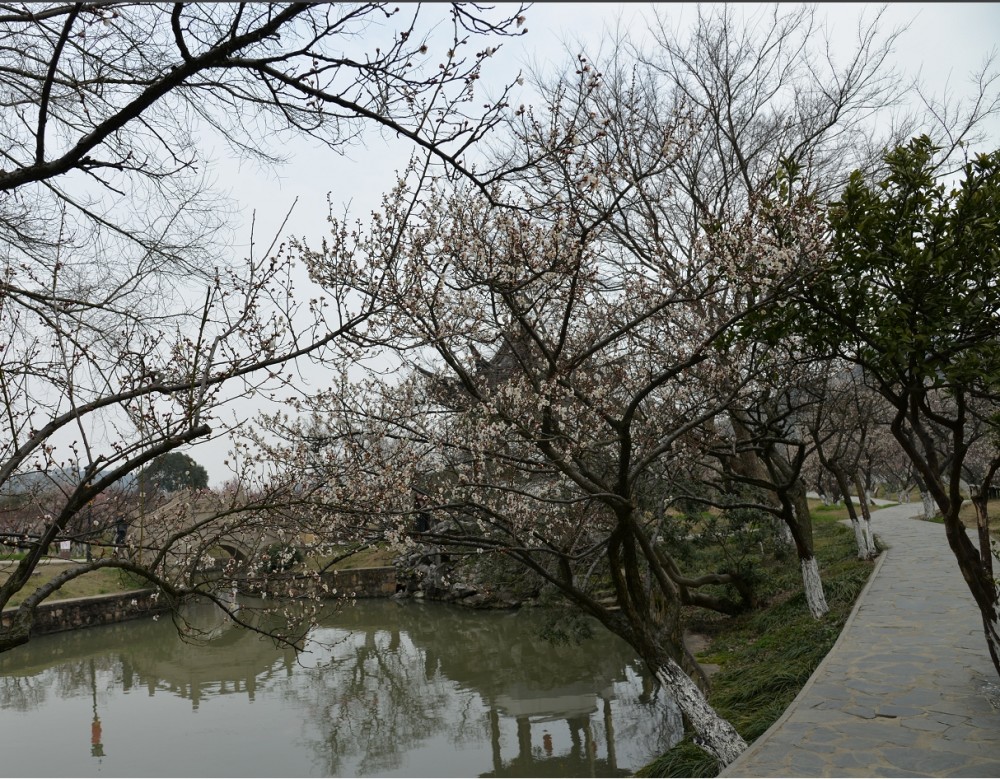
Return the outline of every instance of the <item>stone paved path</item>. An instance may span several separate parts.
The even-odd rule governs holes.
[[[783,716],[721,775],[731,777],[1000,777],[1000,691],[984,638],[979,613],[949,549],[941,525],[912,519],[921,504],[903,504],[873,513],[874,530],[890,548],[882,558],[837,643]]]

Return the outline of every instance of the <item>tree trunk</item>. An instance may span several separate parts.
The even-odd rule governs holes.
[[[972,542],[959,516],[961,508],[959,469],[952,466],[947,482],[941,477],[940,468],[934,467],[934,451],[925,443],[922,451],[904,428],[904,415],[901,411],[893,421],[892,432],[912,461],[918,473],[925,513],[929,516],[933,515],[935,506],[940,510],[943,519],[947,541],[981,614],[987,645],[996,671],[1000,676],[1000,587],[988,570],[992,570],[992,559],[987,567],[984,563],[984,551]],[[952,438],[953,450],[961,451],[962,429],[958,427]],[[991,471],[980,489],[986,493],[995,469],[991,465]],[[985,554],[992,555],[988,545]]]
[[[860,478],[856,472],[854,480],[858,496],[858,502],[861,508],[862,517],[860,522],[863,536],[863,549],[859,546],[859,556],[863,553],[862,559],[871,560],[878,554],[875,546],[871,528],[871,513],[867,495]]]
[[[700,690],[675,662],[668,657],[662,655],[654,674],[666,692],[678,705],[688,722],[698,735],[697,742],[699,746],[718,760],[721,768],[730,764],[747,748],[747,744],[732,725],[716,713]]]
[[[817,559],[812,557],[800,559],[804,589],[808,606],[814,618],[818,619],[827,613],[829,609],[825,597]]]
[[[984,632],[991,659],[998,674],[1000,674],[1000,620],[997,616],[1000,611],[995,605],[993,619],[991,620],[985,615],[983,616]]]
[[[988,498],[988,493],[974,486],[970,490],[972,494],[972,502],[976,512],[978,540],[979,540],[980,555],[984,570],[991,579],[993,575],[993,563],[992,546],[989,531]]]
[[[925,519],[933,519],[937,512],[934,498],[929,490],[923,489],[920,493],[923,506],[923,515]]]
[[[868,552],[868,541],[865,536],[865,532],[856,510],[854,503],[848,497],[845,503],[855,536],[857,549],[858,559],[864,560],[869,559]],[[841,493],[849,496],[849,487],[846,474],[839,465],[829,462],[827,466],[833,474]]]
[[[635,619],[633,604],[627,601],[615,612],[590,610],[609,630],[618,635],[634,648],[670,698],[676,702],[689,725],[697,735],[695,743],[718,760],[721,768],[727,766],[746,749],[747,744],[732,724],[720,716],[709,704],[705,693],[685,671],[678,659],[693,657],[684,645],[682,632],[677,631],[676,640],[671,640],[669,625],[656,624],[657,619]],[[612,576],[620,582],[622,576]],[[616,555],[611,547],[612,559]]]
[[[792,547],[796,547],[794,536],[787,523],[779,519],[775,519],[775,526],[779,536],[786,544]]]
[[[805,492],[800,483],[796,482],[796,486],[788,490],[788,499],[794,522],[793,534],[801,567],[804,589],[810,611],[814,618],[819,619],[829,611],[825,597],[818,562],[813,551],[811,519]]]
[[[993,545],[989,530],[989,516],[988,503],[990,488],[995,474],[1000,467],[1000,460],[994,460],[990,465],[981,484],[970,486],[971,497],[976,513],[980,560],[986,581],[993,582],[994,596],[991,619],[988,609],[981,608],[983,618],[984,632],[990,654],[996,670],[1000,675],[1000,585],[994,577],[994,562]]]
[[[982,553],[969,539],[965,528],[958,518],[959,506],[953,506],[945,516],[945,529],[949,545],[954,553],[962,573],[976,601],[982,616],[984,632],[991,658],[996,671],[1000,676],[1000,587],[983,564]],[[992,555],[988,545],[984,553]]]

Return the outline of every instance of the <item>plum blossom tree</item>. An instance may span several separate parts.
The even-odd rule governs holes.
[[[644,212],[650,231],[682,257],[707,236],[717,241],[721,268],[749,275],[743,294],[752,296],[771,275],[781,280],[789,268],[805,269],[824,251],[815,239],[804,253],[793,243],[782,246],[782,230],[770,230],[766,223],[773,199],[812,198],[811,218],[844,187],[852,170],[875,171],[883,165],[882,152],[908,137],[919,123],[937,128],[950,154],[980,137],[983,120],[998,110],[988,63],[979,74],[974,95],[967,103],[934,100],[891,69],[891,51],[902,30],[884,31],[879,12],[859,20],[855,48],[847,53],[830,46],[816,9],[776,5],[750,11],[731,5],[696,9],[694,23],[687,29],[673,25],[669,12],[660,13],[652,27],[656,42],[641,52],[643,95],[664,114],[681,113],[691,125],[690,142],[662,177],[658,197]],[[742,429],[743,477],[763,484],[770,469],[772,486],[787,485],[790,495],[770,503],[787,505],[784,513],[802,562],[805,589],[813,594],[813,613],[823,613],[820,581],[811,561],[808,507],[799,471],[803,461],[787,447],[789,428],[777,432],[792,412],[787,403],[770,424],[767,408],[732,407],[757,424],[757,430]],[[803,399],[792,382],[759,397]],[[741,337],[769,343],[759,320]],[[790,365],[795,365],[795,343],[786,343]],[[774,459],[769,464],[753,462],[766,452]],[[735,432],[741,425],[730,421],[723,428]],[[812,226],[809,233],[816,239],[823,231]],[[776,380],[795,371],[774,371]],[[777,448],[768,442],[785,441]]]
[[[384,348],[400,371],[391,381],[374,376],[351,394],[341,386],[303,401],[304,420],[272,419],[268,429],[290,440],[285,450],[258,439],[267,457],[316,474],[314,496],[331,519],[330,536],[352,532],[363,516],[395,526],[392,536],[404,545],[415,537],[472,554],[494,553],[516,561],[631,644],[678,702],[708,750],[726,765],[746,746],[736,731],[709,707],[693,678],[703,678],[682,640],[681,607],[698,606],[733,613],[748,606],[747,585],[739,570],[687,571],[655,538],[672,520],[669,496],[651,487],[689,456],[690,433],[725,411],[753,373],[726,370],[744,346],[728,337],[747,311],[778,295],[784,283],[773,268],[792,273],[795,261],[815,251],[815,213],[806,197],[769,205],[768,226],[744,253],[719,255],[731,246],[707,239],[682,256],[648,232],[629,227],[657,197],[663,174],[688,147],[687,123],[646,125],[637,93],[633,111],[606,114],[600,100],[600,76],[582,59],[575,89],[566,88],[544,118],[527,111],[521,122],[522,157],[542,161],[485,195],[468,185],[424,184],[419,167],[392,192],[366,229],[338,224],[322,247],[300,249],[318,283],[356,267],[360,294],[384,302],[368,323],[363,343]],[[420,511],[433,515],[431,528],[415,530]],[[598,597],[599,584],[611,588],[613,604]],[[709,585],[731,587],[732,597],[708,591]],[[419,510],[413,502],[414,487],[425,495]],[[751,273],[755,294],[744,294]]]
[[[819,250],[817,216],[821,199],[838,190],[853,167],[877,165],[879,154],[869,123],[876,110],[891,111],[905,95],[905,87],[886,65],[897,32],[882,33],[877,15],[860,26],[857,47],[839,62],[831,55],[813,10],[775,7],[742,15],[742,10],[732,6],[698,11],[690,29],[674,28],[664,13],[651,25],[656,43],[638,54],[641,68],[620,48],[594,66],[581,58],[579,68],[598,69],[613,87],[594,96],[603,116],[628,116],[630,120],[606,124],[607,142],[626,154],[645,145],[634,138],[682,116],[689,138],[671,165],[656,172],[633,163],[631,174],[645,177],[644,184],[622,209],[606,217],[615,240],[638,254],[672,256],[679,265],[690,261],[710,242],[719,271],[733,280],[732,295],[712,298],[719,317],[736,316],[754,303],[754,295],[768,295]],[[732,418],[714,428],[740,434],[740,458],[726,460],[730,480],[738,475],[749,489],[765,488],[767,499],[753,505],[781,517],[798,552],[810,606],[818,617],[826,610],[818,568],[811,547],[811,521],[800,471],[805,450],[789,450],[788,407],[752,408],[754,393],[744,392],[725,413]],[[785,373],[765,367],[779,358],[762,345],[743,349],[744,363],[731,356],[732,388],[756,385],[758,398],[795,398],[794,386],[762,388],[765,374],[778,381]],[[895,121],[882,121],[890,141],[900,136]],[[560,95],[566,86],[556,81],[548,94]],[[743,339],[754,340],[754,334],[745,330]]]
[[[818,460],[833,476],[840,492],[844,496],[849,516],[854,530],[859,559],[872,559],[878,554],[871,528],[871,519],[865,486],[860,476],[861,461],[871,438],[877,435],[877,411],[881,409],[877,398],[846,365],[831,361],[820,365],[814,391],[820,399],[808,426]],[[850,499],[852,494],[857,495],[857,500]]]
[[[94,3],[0,8],[0,138],[0,244],[0,395],[3,401],[0,443],[0,490],[24,511],[37,510],[29,531],[4,538],[27,552],[0,586],[0,608],[24,588],[30,592],[0,629],[0,652],[29,640],[36,607],[68,580],[101,566],[124,569],[148,580],[173,601],[194,593],[231,606],[198,580],[198,572],[221,541],[295,532],[281,509],[296,497],[291,486],[245,481],[207,506],[176,503],[155,534],[128,534],[132,552],[67,567],[50,583],[35,587],[30,576],[53,541],[93,531],[79,526],[101,496],[152,462],[197,439],[227,434],[219,410],[234,397],[267,395],[288,387],[294,360],[315,358],[377,311],[378,303],[342,286],[328,285],[325,299],[297,300],[290,256],[273,245],[242,260],[231,259],[219,232],[226,220],[225,204],[206,185],[207,152],[201,133],[216,133],[235,153],[268,163],[280,160],[280,139],[303,133],[336,150],[357,139],[366,123],[389,129],[453,171],[467,172],[458,158],[498,121],[504,98],[483,108],[475,98],[475,82],[504,35],[523,33],[520,10],[508,16],[458,4],[441,9],[390,9],[379,5]],[[237,476],[260,476],[255,462],[232,462]],[[31,504],[35,494],[45,496],[45,506]]]
[[[395,518],[400,543],[415,535],[414,485],[427,493],[421,510],[437,517],[433,540],[476,553],[493,551],[519,561],[634,645],[685,709],[709,749],[727,764],[743,746],[738,736],[705,707],[682,670],[698,675],[679,638],[679,606],[691,604],[732,607],[702,591],[709,584],[739,585],[738,572],[686,572],[653,542],[657,528],[669,521],[668,496],[649,486],[696,455],[691,434],[712,419],[728,415],[735,399],[755,397],[748,389],[764,340],[739,340],[733,327],[751,310],[781,296],[783,286],[826,249],[814,182],[833,192],[848,171],[873,105],[892,106],[900,83],[881,70],[893,36],[881,40],[873,23],[846,68],[819,67],[807,52],[816,32],[810,15],[774,13],[781,23],[742,31],[730,13],[700,15],[689,49],[664,33],[660,55],[638,68],[622,48],[597,65],[581,54],[574,63],[575,76],[540,85],[550,110],[516,109],[510,120],[511,143],[496,146],[495,159],[508,169],[507,188],[447,190],[441,183],[426,203],[413,196],[428,174],[414,169],[417,183],[402,181],[366,230],[337,222],[324,247],[302,250],[316,282],[330,283],[342,268],[380,269],[359,279],[360,290],[388,302],[357,344],[384,347],[403,376],[363,385],[365,396],[323,392],[301,407],[314,414],[300,430],[293,419],[271,419],[271,429],[294,439],[288,451],[266,450],[298,471],[313,467],[336,521],[329,534],[354,533],[365,517]],[[594,596],[593,581],[601,575],[610,580],[618,610],[609,610]],[[410,224],[399,239],[394,226]]]

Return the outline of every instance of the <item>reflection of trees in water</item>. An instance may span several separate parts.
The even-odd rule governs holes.
[[[116,685],[115,670],[118,665],[115,658],[109,655],[90,655],[60,659],[56,656],[43,657],[33,652],[30,665],[16,662],[17,658],[4,658],[0,663],[0,708],[22,711],[28,711],[42,705],[49,693],[65,699],[92,695],[94,671],[99,672],[102,682],[98,691],[106,691]]]
[[[522,700],[548,698],[552,692],[566,692],[575,688],[592,695],[614,682],[626,681],[626,668],[640,669],[634,651],[627,644],[602,629],[596,636],[577,645],[554,645],[539,637],[549,618],[544,612],[533,610],[500,613],[477,611],[439,604],[417,604],[373,603],[346,610],[327,623],[347,630],[383,629],[389,625],[407,634],[426,655],[425,664],[463,685],[473,686],[486,699],[491,701],[502,695]]]
[[[0,708],[6,710],[29,711],[39,706],[45,701],[46,693],[50,686],[44,678],[38,677],[6,676],[0,677]]]
[[[197,709],[203,699],[217,695],[240,694],[253,701],[259,688],[287,678],[296,666],[296,655],[293,649],[275,646],[272,640],[233,625],[220,610],[210,604],[197,604],[183,610],[183,619],[178,623],[183,637],[153,643],[134,657],[128,665],[125,682],[126,691],[132,684],[145,686],[151,696],[156,691],[163,691],[191,700],[193,708]],[[127,663],[123,657],[123,672]]]
[[[428,743],[451,743],[460,748],[470,743],[491,744],[493,755],[493,775],[538,776],[542,762],[567,775],[619,775],[629,773],[616,765],[616,741],[640,739],[651,744],[650,758],[677,741],[682,730],[677,708],[656,700],[657,694],[631,649],[611,635],[602,635],[579,646],[553,646],[539,637],[546,617],[533,613],[505,614],[411,604],[372,604],[346,611],[314,635],[318,642],[342,641],[336,649],[315,649],[309,684],[289,686],[288,694],[308,714],[307,719],[319,733],[308,745],[321,759],[319,770],[329,775],[380,775],[403,766],[406,752]],[[533,743],[533,722],[563,720],[571,740],[554,754],[550,735],[546,743]],[[517,743],[505,743],[501,731],[501,718],[514,719]],[[639,716],[622,717],[624,711],[640,712]],[[346,763],[353,757],[358,760],[356,767]]]
[[[618,743],[629,744],[635,752],[653,757],[660,755],[678,742],[683,734],[684,727],[681,713],[676,703],[665,695],[664,690],[655,683],[654,679],[641,668],[630,674],[631,684],[619,686],[616,690],[616,701],[604,701],[604,707],[612,707],[619,711],[647,711],[656,716],[641,716],[605,718],[605,731],[611,725],[614,729],[613,737]]]
[[[185,607],[183,624],[192,631],[195,641],[183,641],[169,620],[140,620],[97,628],[63,633],[33,640],[30,647],[20,647],[0,656],[0,701],[22,699],[26,710],[40,704],[44,698],[44,691],[29,703],[28,690],[37,686],[64,698],[92,696],[92,666],[98,682],[98,693],[121,689],[125,692],[144,687],[150,696],[159,691],[190,699],[196,709],[203,697],[233,692],[245,694],[252,700],[258,685],[280,674],[283,678],[295,663],[294,651],[276,648],[271,640],[260,640],[257,635],[224,622],[223,613],[210,604]]]
[[[91,729],[92,750],[101,742],[100,719],[114,703],[111,695],[136,689],[188,698],[196,709],[203,698],[234,693],[251,700],[268,688],[267,702],[292,701],[302,721],[301,736],[277,748],[303,752],[316,763],[319,773],[382,775],[407,767],[407,754],[420,749],[492,751],[493,775],[614,774],[662,751],[680,731],[676,709],[660,699],[628,646],[604,632],[578,646],[553,646],[539,637],[547,618],[529,611],[515,613],[477,612],[444,605],[364,601],[332,618],[313,633],[310,653],[298,657],[251,633],[221,621],[221,613],[208,608],[186,611],[188,625],[205,646],[181,642],[169,620],[144,620],[47,637],[0,656],[0,704],[14,712],[40,707],[48,697],[87,697],[89,716],[78,727]]]
[[[346,769],[363,775],[379,775],[401,767],[403,756],[409,749],[448,727],[447,707],[452,701],[451,684],[428,665],[427,653],[416,647],[407,635],[398,630],[366,630],[349,632],[334,628],[316,630],[315,640],[334,646],[313,647],[307,683],[290,685],[287,692],[307,714],[307,720],[321,732],[310,744],[325,775],[339,775]],[[356,769],[341,765],[344,757],[359,757]]]

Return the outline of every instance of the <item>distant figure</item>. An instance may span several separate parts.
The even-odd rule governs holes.
[[[125,544],[128,526],[124,518],[119,518],[116,523],[116,530],[114,544],[117,548]]]
[[[429,530],[430,524],[430,517],[428,513],[423,510],[423,502],[422,497],[419,493],[414,496],[414,505],[418,512],[417,514],[416,529],[419,532],[425,532]]]

